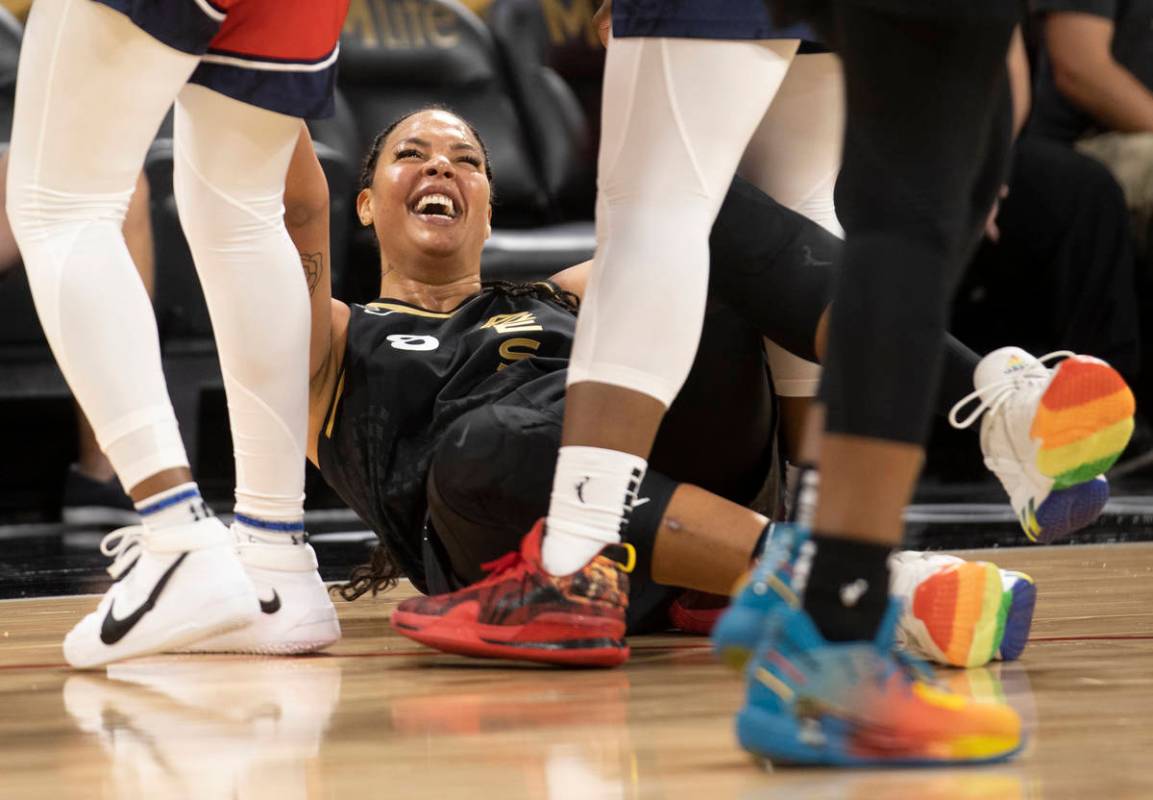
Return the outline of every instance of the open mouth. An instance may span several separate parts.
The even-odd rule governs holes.
[[[412,206],[413,213],[431,220],[449,221],[457,218],[459,213],[454,200],[449,196],[438,193],[430,193],[419,198]]]

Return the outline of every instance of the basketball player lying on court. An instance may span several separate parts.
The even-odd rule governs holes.
[[[361,224],[374,227],[380,250],[380,300],[352,307],[332,299],[327,252],[327,188],[306,132],[302,133],[289,177],[286,204],[315,210],[288,224],[309,273],[312,313],[309,456],[328,482],[381,538],[370,565],[355,572],[346,596],[387,588],[402,576],[429,595],[456,590],[516,561],[522,536],[546,510],[563,415],[566,370],[587,264],[532,285],[481,284],[481,251],[490,231],[490,171],[485,145],[467,122],[445,110],[427,109],[403,118],[378,136],[363,168],[357,208]],[[773,394],[761,344],[766,336],[804,358],[818,360],[840,241],[814,223],[785,209],[747,183],[735,181],[713,229],[710,304],[701,344],[690,378],[664,422],[621,546],[606,552],[620,564],[578,574],[559,591],[542,585],[553,627],[565,614],[596,613],[600,604],[625,608],[630,633],[666,628],[671,612],[682,628],[706,629],[711,619],[681,601],[686,589],[726,595],[769,535],[768,519],[748,507],[768,481],[773,457]],[[1018,656],[1026,643],[1036,591],[1028,576],[950,557],[896,554],[893,591],[908,600],[903,626],[908,648],[939,662],[967,666]],[[1053,373],[1029,355],[1014,349],[1012,378],[977,379],[983,407],[990,406],[981,438],[1013,436],[1027,442],[1038,399]],[[964,394],[980,359],[950,338],[942,397]],[[424,597],[402,603],[392,619],[399,632],[435,645],[435,625],[425,628]],[[544,661],[607,664],[620,654],[619,641],[602,653],[595,641],[556,650]],[[1040,508],[1049,492],[1029,487],[1030,467],[998,461],[995,466],[1011,494],[1032,491],[1033,508]],[[538,655],[478,638],[475,654],[529,658]]]

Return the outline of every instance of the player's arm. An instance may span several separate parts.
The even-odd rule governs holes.
[[[583,300],[585,291],[593,263],[591,260],[566,269],[552,276],[549,280],[560,288],[573,294]]]
[[[284,201],[286,227],[299,253],[310,295],[311,327],[309,361],[310,382],[308,456],[316,462],[315,442],[332,394],[342,358],[350,313],[347,305],[332,298],[329,228],[329,200],[327,182],[314,149],[306,126],[301,122],[301,130],[287,175]]]
[[[1050,13],[1045,17],[1044,36],[1052,64],[1054,82],[1059,91],[1072,103],[1097,119],[1104,127],[1121,132],[1138,132],[1153,131],[1153,92],[1113,58],[1111,48],[1114,32],[1112,19],[1088,13],[1060,11]]]

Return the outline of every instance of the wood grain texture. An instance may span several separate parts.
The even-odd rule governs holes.
[[[1020,663],[940,674],[957,690],[1005,697],[1022,711],[1033,734],[1025,754],[1013,764],[990,768],[936,771],[764,770],[735,747],[731,718],[741,702],[742,682],[711,660],[704,639],[677,635],[635,637],[628,667],[610,671],[568,671],[475,661],[432,653],[390,633],[385,619],[392,605],[411,591],[398,590],[386,598],[338,604],[346,637],[329,655],[294,659],[163,656],[116,665],[105,672],[78,673],[64,667],[58,645],[68,627],[97,601],[93,597],[0,602],[0,798],[195,798],[276,798],[654,798],[996,800],[1037,798],[1153,798],[1153,544],[985,550],[963,553],[1031,572],[1040,587],[1034,638]]]

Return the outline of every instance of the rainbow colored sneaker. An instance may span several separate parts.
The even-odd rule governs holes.
[[[766,618],[774,609],[784,604],[799,606],[799,599],[792,589],[792,567],[800,548],[809,538],[809,532],[795,523],[774,523],[758,561],[743,583],[735,590],[731,603],[717,621],[712,630],[712,647],[719,659],[735,670],[744,669],[762,637]]]
[[[961,667],[981,667],[994,659],[1003,634],[1007,610],[1000,571],[995,564],[981,561],[967,561],[951,555],[913,551],[901,551],[890,556],[891,593],[902,601],[904,610],[897,633],[898,647],[935,663]]]
[[[1022,724],[1016,712],[1004,704],[977,702],[946,692],[921,680],[893,653],[901,603],[893,600],[873,641],[834,643],[824,640],[805,611],[780,604],[770,613],[765,635],[749,668],[747,702],[737,716],[737,736],[744,750],[777,764],[848,766],[943,765],[978,764],[1007,760],[1022,748]]]
[[[914,655],[940,664],[961,667],[980,667],[995,659],[1016,660],[1027,644],[1036,599],[1036,587],[1031,578],[1023,573],[1004,570],[989,562],[964,560],[955,556],[931,552],[901,551],[890,557],[891,593],[903,602],[905,608],[897,633],[898,647]]]
[[[974,372],[975,391],[958,402],[949,413],[951,425],[966,429],[982,416],[980,439],[985,462],[1002,483],[1024,531],[1032,542],[1050,543],[1094,523],[1108,499],[1108,486],[1102,474],[1113,465],[1128,443],[1134,427],[1135,399],[1121,375],[1104,361],[1063,351],[1036,358],[1017,347],[1004,347],[984,357]],[[974,400],[979,401],[974,410],[961,420],[959,414]],[[1046,362],[1066,357],[1051,369]]]

